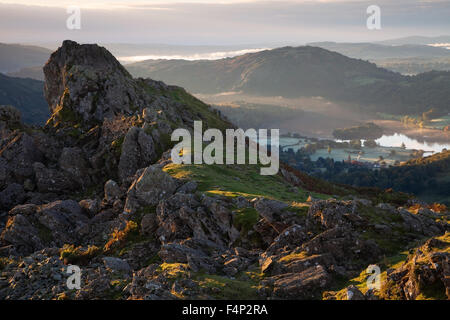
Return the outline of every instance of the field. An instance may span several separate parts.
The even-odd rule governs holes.
[[[315,161],[319,158],[332,158],[336,161],[348,160],[348,156],[350,155],[351,159],[363,162],[374,162],[378,161],[380,156],[383,158],[387,165],[393,165],[396,161],[403,162],[409,160],[413,151],[408,149],[403,149],[400,147],[387,147],[379,146],[374,148],[362,147],[361,149],[349,148],[332,148],[330,154],[326,148],[316,150],[316,152],[310,156],[311,160]],[[286,137],[282,137],[280,140],[280,146],[285,146],[284,151],[290,148],[296,151],[308,144],[313,142],[307,139],[303,139]]]

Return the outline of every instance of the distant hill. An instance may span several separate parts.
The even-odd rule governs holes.
[[[446,43],[450,43],[450,36],[448,35],[444,35],[440,36],[433,37],[419,36],[413,36],[393,39],[381,41],[377,43],[388,45],[393,45],[414,44],[423,44]]]
[[[128,65],[127,69],[135,76],[149,77],[185,87],[196,93],[215,93],[235,91],[264,96],[281,96],[291,98],[303,96],[321,96],[334,101],[340,101],[360,106],[364,110],[404,114],[416,114],[434,108],[444,113],[448,112],[450,97],[450,72],[430,72],[411,77],[389,71],[366,61],[350,58],[339,53],[316,47],[304,46],[300,47],[286,47],[247,54],[232,58],[210,61],[160,60],[150,60]]]
[[[7,73],[8,76],[22,78],[29,78],[37,80],[44,81],[44,76],[43,69],[40,65],[36,67],[29,67],[18,70],[20,71],[11,72]]]
[[[420,57],[432,58],[445,57],[450,57],[450,50],[440,47],[436,47],[419,44],[387,45],[372,43],[347,43],[325,42],[318,42],[314,43],[310,43],[309,45],[323,48],[328,50],[337,52],[352,58],[368,60],[393,59],[400,59]]]
[[[49,110],[48,105],[44,98],[43,91],[44,82],[31,79],[14,78],[0,74],[0,105],[11,105],[16,107],[21,112],[23,121],[30,124],[43,124],[49,117]]]
[[[450,51],[443,46],[438,47],[422,44],[406,44],[396,45],[373,43],[347,43],[325,42],[316,42],[309,45],[320,47],[329,50],[334,51],[353,58],[368,60],[375,63],[380,67],[407,75],[413,75],[425,72],[434,71],[450,71]]]
[[[48,59],[51,53],[51,51],[45,48],[34,46],[14,44],[10,44],[0,43],[0,72],[5,73],[10,72],[14,72],[27,67],[43,66]]]

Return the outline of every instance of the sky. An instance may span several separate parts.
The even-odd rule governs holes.
[[[70,39],[81,42],[118,43],[157,43],[183,45],[192,45],[299,44],[317,41],[366,42],[416,35],[431,36],[450,35],[450,0],[264,0],[218,0],[133,0],[129,1],[117,0],[102,1],[86,0],[77,1],[57,0],[42,1],[0,0],[0,42],[15,43],[32,43],[59,42],[65,39]],[[376,4],[381,8],[381,30],[369,30],[365,24],[368,16],[366,12],[367,6]],[[66,11],[69,5],[78,5],[81,11],[81,28],[77,30],[70,30],[65,26],[69,15]]]

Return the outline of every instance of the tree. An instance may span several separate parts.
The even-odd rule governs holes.
[[[365,141],[364,144],[365,147],[373,148],[377,147],[377,143],[372,139],[369,139]]]
[[[352,148],[359,149],[361,148],[361,140],[357,139],[352,140],[350,141],[350,145]]]

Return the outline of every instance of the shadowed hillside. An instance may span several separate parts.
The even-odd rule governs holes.
[[[10,77],[0,74],[0,105],[11,105],[17,108],[21,112],[24,122],[31,124],[43,124],[48,119],[49,113],[48,106],[44,98],[43,90],[44,82],[36,80]]]

